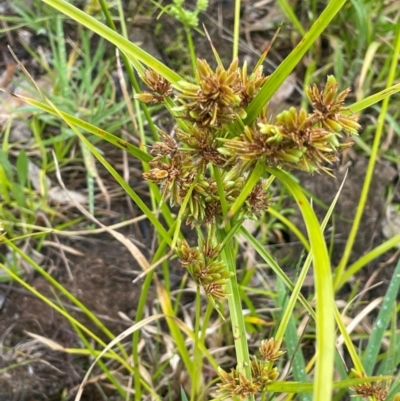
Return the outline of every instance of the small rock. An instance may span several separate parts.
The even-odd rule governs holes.
[[[395,208],[391,203],[387,208],[386,214],[386,218],[384,220],[383,218],[382,227],[382,232],[385,237],[385,238],[389,239],[395,236],[400,234],[400,210]],[[396,246],[400,247],[400,243]]]
[[[64,204],[68,204],[72,203],[72,202],[71,198],[78,203],[83,204],[87,203],[87,197],[84,195],[78,192],[71,190],[67,191],[60,187],[56,186],[56,187],[51,188],[48,193],[49,198],[53,201],[59,203]]]
[[[46,175],[42,175],[41,171],[42,171],[39,167],[29,160],[28,163],[28,169],[29,175],[33,188],[37,191],[43,193],[43,183],[48,190],[51,186],[51,181]]]
[[[32,138],[32,132],[28,125],[23,121],[19,120],[13,120],[12,122],[10,134],[10,138],[9,139],[11,143],[16,142],[25,142],[30,139]]]

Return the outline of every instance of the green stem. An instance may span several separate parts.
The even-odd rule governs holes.
[[[376,259],[383,254],[400,243],[400,234],[398,234],[372,250],[364,255],[349,267],[340,278],[337,285],[334,289],[337,291],[354,275],[361,269],[370,262],[375,259]]]
[[[235,259],[233,255],[233,243],[232,241],[229,247],[229,243],[221,252],[222,259],[225,263],[229,271],[233,274],[228,281],[226,287],[228,294],[227,300],[228,298],[229,315],[231,320],[232,332],[235,343],[235,347],[237,362],[237,370],[246,377],[249,381],[252,381],[249,350],[246,335],[246,331],[240,296],[239,288],[237,280]],[[220,242],[224,239],[225,231],[218,229],[217,234]],[[246,398],[250,400],[254,401],[254,396]]]
[[[211,168],[215,179],[217,184],[218,193],[220,200],[223,218],[225,219],[228,212],[228,207],[227,202],[225,196],[225,192],[223,184],[223,182],[221,174],[220,169],[212,165],[211,164]]]
[[[264,164],[263,160],[259,160],[248,178],[242,190],[237,198],[231,207],[226,218],[231,219],[240,209],[255,186],[258,182],[264,170]]]
[[[235,0],[234,21],[233,43],[233,59],[237,58],[238,57],[239,43],[240,23],[240,16],[241,0]]]
[[[134,377],[135,401],[141,401],[142,397],[141,396],[142,387],[141,389],[140,363],[139,354],[137,350],[140,338],[140,331],[135,331],[132,337],[132,352],[134,367]],[[137,308],[136,318],[135,320],[137,324],[142,318],[145,304],[153,276],[153,270],[147,275],[141,288],[141,294]]]
[[[196,54],[190,28],[189,27],[185,27],[185,32],[186,34],[189,51],[192,66],[193,70],[193,75],[196,79],[197,82],[199,82],[199,78],[197,72],[197,61]]]
[[[304,36],[306,32],[301,24],[292,8],[292,7],[288,2],[287,0],[277,0],[277,2],[282,11],[286,18],[290,21],[293,26],[300,34],[300,35]]]
[[[191,395],[190,400],[195,401],[196,397],[199,397],[201,387],[202,379],[201,381],[202,362],[203,358],[199,346],[199,342],[201,343],[202,339],[198,337],[201,336],[200,330],[201,308],[201,300],[200,287],[197,287],[196,296],[196,305],[195,324],[194,333],[193,370],[192,377],[197,378],[196,382],[192,381],[191,391]]]
[[[300,188],[289,175],[278,169],[266,168],[266,170],[277,177],[285,186],[296,200],[305,222],[313,255],[316,298],[316,353],[317,357],[314,378],[314,387],[313,392],[315,400],[324,400],[328,401],[332,399],[332,382],[333,374],[335,325],[334,318],[334,296],[332,282],[330,261],[321,227],[313,210],[310,204]]]

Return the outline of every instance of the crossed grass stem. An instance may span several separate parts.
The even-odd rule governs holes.
[[[269,118],[267,104],[252,125],[245,126],[242,121],[246,116],[246,108],[269,78],[263,75],[262,66],[258,66],[248,75],[246,62],[241,69],[236,58],[227,70],[219,63],[214,72],[205,60],[197,60],[198,85],[181,82],[173,87],[154,71],[147,70],[142,78],[151,91],[137,94],[136,98],[145,103],[165,103],[175,92],[174,105],[171,110],[180,127],[175,129],[175,138],[160,130],[160,140],[152,146],[151,153],[154,157],[150,164],[151,169],[143,175],[146,180],[159,184],[163,189],[163,198],[169,200],[171,206],[181,206],[188,193],[192,191],[184,212],[186,223],[199,230],[206,228],[206,239],[199,238],[198,247],[190,247],[185,240],[178,242],[175,252],[198,286],[202,288],[213,302],[222,301],[228,296],[226,285],[233,273],[229,272],[221,256],[221,249],[216,237],[216,228],[225,222],[221,202],[221,185],[228,210],[238,198],[257,163],[284,169],[299,169],[310,173],[321,172],[332,174],[327,166],[338,160],[339,153],[350,146],[352,142],[342,142],[343,134],[356,135],[360,127],[355,116],[351,115],[344,104],[349,88],[338,94],[338,84],[333,76],[328,76],[325,87],[321,90],[315,85],[306,88],[305,93],[312,107],[311,114],[304,109],[297,110],[293,107],[277,115],[275,119]],[[245,397],[263,390],[266,384],[276,379],[278,375],[270,363],[265,365],[256,358],[251,362],[251,380],[235,369],[229,374],[221,369],[220,376],[222,383],[220,389],[224,395]],[[270,203],[266,181],[261,178],[254,186],[235,217],[237,222],[247,219],[258,220]],[[236,121],[242,129],[239,135],[234,136],[228,126]],[[220,177],[219,181],[212,173],[213,169],[218,169]],[[276,352],[280,355],[280,341]],[[179,125],[180,120],[186,123]]]

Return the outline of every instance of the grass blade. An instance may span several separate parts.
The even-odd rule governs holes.
[[[296,324],[292,314],[291,314],[285,330],[284,337],[289,359],[292,360],[292,370],[295,381],[302,382],[307,382],[308,378],[307,377],[304,356],[301,347],[298,347],[299,343],[299,338],[297,334]],[[288,296],[288,292],[284,288],[282,280],[278,277],[277,281],[278,291],[278,299],[279,305],[284,311],[289,303],[284,299]],[[298,396],[301,401],[311,401],[312,397],[311,393],[300,393]]]
[[[280,267],[270,254],[266,251],[261,243],[251,234],[243,227],[241,227],[240,232],[249,243],[254,247],[257,252],[272,269],[277,275],[292,292],[295,287],[294,285],[286,274]],[[315,318],[315,312],[307,301],[302,294],[299,294],[299,299],[302,304],[306,309],[309,314]]]
[[[368,264],[368,263],[377,258],[386,252],[400,243],[400,234],[391,238],[367,253],[351,265],[341,277],[336,287],[335,286],[335,291],[337,291],[354,275],[362,268]]]
[[[57,112],[50,106],[44,103],[28,97],[18,95],[7,91],[7,92],[29,104],[40,109],[41,110],[53,115],[69,121],[72,124],[106,141],[119,148],[128,152],[128,153],[142,161],[147,163],[152,160],[152,156],[143,151],[134,145],[110,133],[72,115],[57,109]]]
[[[282,84],[287,77],[299,63],[301,59],[316,40],[321,34],[344,4],[347,0],[331,0],[323,12],[293,51],[290,54],[278,67],[263,86],[260,91],[247,108],[247,116],[243,122],[247,125],[251,124],[276,91]]]
[[[332,395],[333,368],[334,366],[334,339],[335,335],[334,312],[334,298],[332,284],[331,270],[329,256],[323,236],[321,227],[313,210],[298,184],[281,170],[268,168],[269,172],[277,177],[292,194],[296,201],[303,216],[309,237],[313,256],[316,293],[316,351],[317,357],[315,374],[314,379],[314,400],[330,400]]]
[[[116,46],[130,58],[137,59],[158,73],[172,83],[176,84],[180,81],[185,81],[179,75],[142,49],[99,21],[65,1],[63,0],[41,0],[45,3],[48,4],[62,13],[66,15],[107,40]]]
[[[400,259],[399,259],[386,294],[383,301],[372,331],[365,353],[363,360],[363,364],[366,372],[369,376],[371,374],[376,362],[381,346],[381,342],[386,328],[390,321],[393,304],[395,303],[400,287]]]

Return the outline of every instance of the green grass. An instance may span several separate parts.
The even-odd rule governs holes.
[[[121,399],[140,400],[149,396],[153,399],[213,399],[223,395],[216,392],[219,367],[229,372],[232,367],[243,375],[242,384],[252,380],[251,357],[259,345],[251,338],[283,340],[282,349],[288,351],[275,363],[268,361],[264,369],[289,367],[284,377],[273,377],[260,398],[267,400],[338,400],[366,389],[366,383],[388,382],[388,396],[372,395],[368,399],[373,401],[392,400],[400,390],[397,377],[400,364],[398,319],[399,261],[376,314],[366,315],[362,323],[371,330],[367,337],[359,325],[349,333],[347,326],[364,307],[358,300],[360,287],[355,286],[352,293],[343,292],[344,286],[353,283],[353,276],[362,277],[371,262],[383,257],[400,243],[400,234],[388,239],[355,261],[352,255],[378,159],[397,161],[399,157],[399,107],[400,74],[397,67],[400,50],[400,27],[397,11],[390,1],[333,0],[323,5],[313,0],[302,2],[278,1],[284,26],[276,41],[293,43],[293,50],[278,66],[245,110],[246,115],[222,126],[223,140],[235,138],[260,115],[267,102],[293,70],[304,86],[326,82],[326,75],[334,74],[342,91],[351,84],[353,90],[346,102],[350,113],[359,113],[363,129],[355,140],[355,153],[369,160],[362,191],[340,263],[332,266],[325,228],[341,195],[339,190],[332,205],[325,205],[328,214],[322,223],[318,221],[309,198],[299,183],[282,169],[266,166],[262,158],[250,171],[234,200],[226,182],[233,182],[235,166],[229,172],[215,164],[206,173],[215,181],[221,210],[219,224],[206,228],[197,223],[191,235],[184,227],[185,214],[198,214],[193,198],[203,179],[198,173],[177,209],[162,200],[164,190],[149,182],[147,195],[128,178],[130,162],[147,175],[152,172],[150,148],[161,137],[157,129],[160,106],[146,105],[135,99],[146,68],[151,68],[180,90],[189,84],[182,76],[127,39],[127,26],[130,22],[120,1],[111,6],[102,0],[92,2],[83,12],[64,0],[35,0],[33,8],[27,8],[22,1],[15,2],[16,17],[1,17],[8,25],[3,31],[13,35],[21,26],[43,34],[52,55],[45,59],[34,46],[26,49],[50,82],[50,86],[36,85],[22,65],[19,74],[32,93],[17,96],[26,103],[24,117],[33,134],[31,142],[19,143],[11,142],[11,119],[3,126],[0,154],[0,220],[6,232],[1,240],[13,256],[0,260],[0,280],[17,282],[67,319],[80,341],[80,349],[47,342],[48,347],[67,353],[91,357],[92,364],[87,363],[87,379],[92,371],[101,372]],[[142,268],[144,278],[132,326],[121,334],[114,332],[73,294],[24,251],[23,244],[27,237],[35,250],[42,251],[48,235],[56,234],[59,238],[93,230],[93,224],[110,233],[130,251],[133,261]],[[110,199],[109,187],[104,180],[114,180],[129,200],[154,229],[154,251],[149,260],[130,239],[103,224],[98,199]],[[193,253],[198,243],[192,236],[198,237],[200,252],[219,243],[222,248],[218,257],[208,257],[218,266],[224,266],[225,276],[213,275],[226,283],[227,300],[206,295],[196,283],[194,272],[182,270],[181,283],[173,284],[171,273],[177,255],[183,260],[187,238]],[[195,37],[203,30],[195,18],[207,5],[201,2],[193,13],[175,1],[171,9],[164,4],[156,5],[177,19],[176,24],[184,33],[192,70],[196,65]],[[267,179],[271,202],[269,210],[254,223],[261,236],[242,227],[243,209],[261,176]],[[290,270],[266,246],[273,230],[290,232],[302,245],[304,257],[298,260],[295,271]],[[78,204],[79,217],[66,207],[60,209],[50,200],[46,177],[51,178],[52,186],[72,185],[74,176],[79,176],[83,184],[77,190],[86,194],[85,210]],[[219,64],[227,53],[239,56],[240,1],[236,0],[232,48],[211,48],[207,58]],[[26,272],[19,267],[22,259],[50,284],[59,298],[58,304],[51,301],[33,287]],[[184,111],[172,96],[165,105],[181,131],[190,132],[192,121],[182,118]],[[116,68],[115,46],[119,51],[126,82],[126,94],[120,98],[112,73]],[[63,298],[82,311],[94,329],[86,327],[85,320],[74,317],[63,305]],[[125,167],[117,166],[111,155],[110,147],[125,151]],[[296,201],[307,232],[303,234],[292,221]],[[29,162],[39,166],[39,186],[35,188],[30,179]],[[311,267],[314,286],[306,297],[301,291]],[[243,240],[258,262],[248,259],[246,269],[242,253]],[[193,302],[188,306],[181,301],[185,292],[192,293]],[[48,228],[37,225],[37,214],[46,216]],[[149,314],[146,306],[154,293],[158,299]],[[341,349],[334,348],[339,335],[342,340]],[[188,81],[198,83],[199,77],[194,74]],[[346,355],[347,363],[343,362],[340,351]],[[236,384],[237,396],[243,390]],[[125,369],[116,373],[116,365]]]

